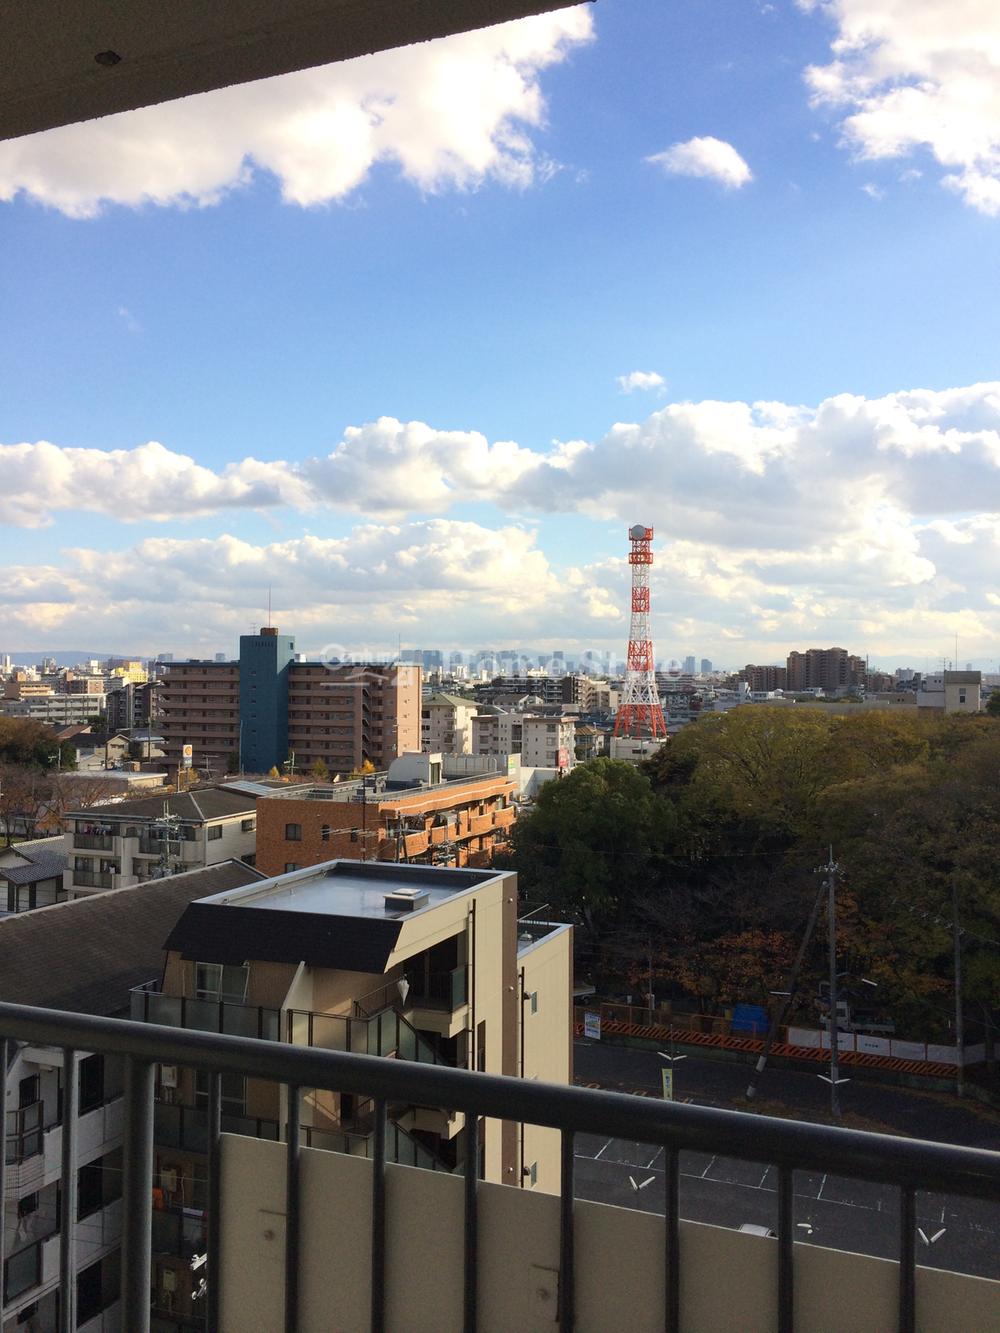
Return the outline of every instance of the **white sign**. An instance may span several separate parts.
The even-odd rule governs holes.
[[[897,1040],[893,1039],[891,1043],[891,1053],[893,1057],[908,1060],[922,1061],[926,1059],[926,1048],[923,1043]]]
[[[188,768],[192,767],[193,757],[193,744],[184,744],[182,747],[182,763],[183,767]]]
[[[787,1040],[789,1045],[804,1047],[818,1047],[820,1043],[819,1032],[814,1029],[805,1029],[790,1026],[787,1030]]]
[[[664,1100],[673,1100],[673,1068],[661,1068],[662,1094]]]
[[[884,1056],[890,1056],[890,1042],[888,1038],[858,1033],[857,1038],[857,1050],[862,1053]]]
[[[585,1012],[584,1019],[584,1034],[586,1038],[591,1038],[597,1040],[601,1039],[601,1020],[600,1013],[594,1012]]]

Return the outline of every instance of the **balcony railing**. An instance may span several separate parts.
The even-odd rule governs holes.
[[[288,1088],[284,1200],[284,1329],[290,1332],[300,1326],[300,1258],[308,1240],[301,1226],[308,1201],[302,1186],[306,1171],[300,1118],[303,1088],[374,1097],[376,1112],[371,1171],[370,1248],[366,1248],[372,1330],[384,1331],[390,1256],[386,1159],[388,1106],[400,1102],[451,1107],[466,1114],[466,1162],[479,1162],[479,1118],[520,1122],[557,1131],[560,1137],[561,1191],[558,1202],[557,1320],[561,1333],[569,1333],[588,1317],[586,1301],[594,1298],[594,1274],[576,1263],[577,1244],[584,1251],[574,1205],[575,1139],[584,1133],[641,1141],[665,1150],[665,1214],[658,1228],[660,1258],[653,1261],[670,1331],[679,1329],[683,1275],[679,1214],[680,1152],[687,1149],[776,1165],[778,1178],[775,1289],[778,1333],[792,1332],[796,1300],[807,1299],[804,1288],[797,1292],[796,1271],[807,1247],[795,1245],[794,1172],[829,1172],[894,1186],[899,1190],[897,1325],[903,1333],[912,1333],[917,1323],[917,1190],[995,1201],[1000,1200],[1000,1154],[611,1093],[330,1051],[0,1003],[0,1035],[27,1043],[126,1056],[123,1213],[129,1220],[122,1244],[122,1326],[132,1333],[147,1333],[150,1327],[155,1064],[166,1063],[205,1071],[209,1074],[207,1327],[220,1329],[220,1305],[239,1295],[221,1288],[238,1270],[221,1268],[222,1232],[228,1224],[222,1210],[222,1077],[229,1073],[277,1082]],[[462,1192],[463,1326],[473,1333],[480,1313],[480,1240],[498,1233],[478,1225],[490,1193],[480,1190],[477,1171],[465,1171]],[[63,1147],[62,1208],[73,1217],[77,1162],[72,1120]],[[70,1227],[60,1251],[61,1288],[72,1300],[75,1289],[74,1231]],[[997,1327],[998,1300],[989,1296],[990,1310],[981,1326]],[[0,1048],[0,1097],[5,1096],[8,1061]],[[735,1284],[728,1298],[738,1310],[742,1292]],[[725,1284],[726,1272],[705,1273],[703,1278]],[[953,1327],[963,1327],[962,1308],[955,1306]],[[762,1326],[749,1316],[743,1327]]]
[[[186,1029],[273,1040],[278,1040],[280,1035],[280,1010],[241,1002],[208,1000],[160,994],[159,981],[152,981],[131,990],[131,1018],[139,1021]]]
[[[71,872],[73,886],[90,887],[105,889],[113,888],[113,876],[111,872],[99,872],[84,870],[74,867]]]
[[[467,1002],[467,971],[464,965],[448,971],[428,973],[418,970],[405,974],[410,987],[404,1007],[426,1007],[451,1011],[458,1009]]]
[[[103,835],[75,833],[73,837],[73,847],[77,849],[110,851],[113,847],[113,838],[109,835]]]
[[[40,1100],[6,1113],[6,1136],[5,1161],[9,1164],[17,1164],[41,1153],[43,1149],[43,1136],[44,1132],[43,1115],[44,1108]]]

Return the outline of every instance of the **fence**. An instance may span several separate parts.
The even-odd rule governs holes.
[[[600,1013],[602,1033],[690,1045],[754,1052],[763,1051],[766,1028],[757,1033],[734,1031],[730,1018],[674,1012],[669,1006],[652,1010],[635,1006],[605,1003],[576,1007],[573,1016],[576,1035],[585,1035],[585,1015]],[[957,1047],[838,1031],[839,1059],[844,1064],[941,1077],[952,1076],[958,1064]],[[829,1031],[781,1024],[771,1049],[774,1056],[829,1062]],[[964,1047],[963,1067],[986,1061],[985,1044]]]

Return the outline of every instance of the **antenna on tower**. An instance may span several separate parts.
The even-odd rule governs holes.
[[[271,626],[272,611],[271,606],[271,585],[268,585],[268,592],[267,615],[267,625],[269,629]]]
[[[632,568],[631,617],[625,681],[622,701],[615,719],[614,735],[654,739],[667,736],[667,729],[657,690],[652,642],[649,625],[650,595],[648,572],[653,560],[652,548],[653,529],[635,524],[628,531],[631,547],[629,562]]]

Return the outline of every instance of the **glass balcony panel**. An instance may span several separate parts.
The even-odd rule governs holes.
[[[155,1023],[178,1027],[182,1026],[182,1009],[181,1000],[176,997],[150,993],[147,1021]]]
[[[207,1032],[218,1032],[220,1024],[220,1002],[212,1000],[187,999],[185,1003],[184,1028]]]
[[[289,1039],[292,1045],[306,1046],[309,1044],[309,1012],[298,1010],[291,1010],[289,1020]]]
[[[347,1022],[349,1041],[349,1048],[351,1052],[365,1054],[369,1053],[369,1042],[374,1040],[377,1044],[377,1029],[370,1020],[360,1019],[352,1019]],[[371,1053],[375,1053],[374,1048]]]
[[[261,1032],[262,1038],[276,1041],[280,1039],[280,1015],[278,1010],[264,1009],[262,1013]]]
[[[259,1017],[261,1012],[257,1006],[222,1003],[223,1032],[231,1035],[257,1038],[259,1029]]]
[[[312,1045],[321,1049],[342,1051],[347,1049],[347,1020],[342,1017],[315,1013],[313,1017],[312,1038]]]
[[[397,1050],[399,1058],[413,1060],[417,1058],[417,1051],[418,1041],[416,1033],[409,1025],[400,1023]]]
[[[4,1270],[4,1299],[9,1301],[38,1284],[41,1278],[41,1242],[31,1245],[10,1257],[6,1262]]]
[[[154,1109],[154,1131],[155,1141],[158,1146],[170,1148],[180,1148],[182,1144],[182,1133],[181,1114],[182,1108],[156,1102]]]

